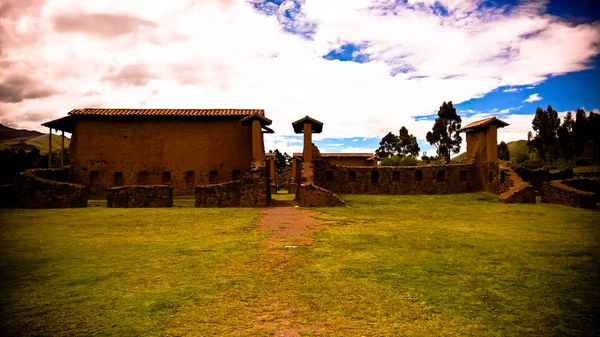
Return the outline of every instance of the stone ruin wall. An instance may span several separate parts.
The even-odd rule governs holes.
[[[556,180],[545,182],[543,183],[542,194],[542,202],[582,208],[595,209],[597,202],[600,202],[600,180],[584,179],[566,179],[564,180]]]
[[[316,185],[339,194],[382,194],[405,195],[434,194],[448,194],[484,191],[498,195],[501,201],[508,202],[535,202],[535,192],[529,184],[521,180],[519,176],[511,169],[501,165],[497,162],[483,164],[479,166],[471,165],[435,165],[402,167],[398,166],[355,167],[332,165],[323,161],[316,161],[314,167],[314,181]]]
[[[240,180],[223,183],[195,187],[195,207],[264,207],[271,201],[270,184],[268,170],[262,167],[258,168],[254,168],[249,172]]]
[[[73,182],[89,186],[93,195],[105,196],[108,188],[129,185],[169,185],[174,187],[174,195],[193,195],[195,186],[226,182],[239,179],[250,169],[252,161],[252,128],[240,125],[238,118],[230,119],[183,120],[179,119],[110,119],[78,120],[69,151],[70,159],[74,167]]]
[[[173,187],[165,185],[129,185],[125,186],[115,187],[108,190],[107,199],[107,207],[112,208],[119,208],[168,207],[173,207]]]
[[[347,194],[436,194],[462,193],[476,190],[478,185],[473,178],[477,173],[473,166],[465,165],[419,166],[404,167],[396,166],[353,167],[332,165],[325,162],[320,162],[315,165],[315,184],[336,193]]]
[[[19,208],[65,208],[86,207],[89,195],[89,190],[87,186],[76,184],[68,183],[71,175],[71,168],[67,166],[62,168],[54,169],[30,169],[18,174],[15,178],[15,183],[13,187],[12,200],[12,206]]]

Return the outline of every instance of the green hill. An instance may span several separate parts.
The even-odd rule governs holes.
[[[515,141],[509,142],[507,144],[510,154],[510,159],[514,161],[516,160],[521,161],[529,156],[529,150],[526,145],[527,141],[525,140],[519,140]],[[466,161],[466,152],[452,158],[452,163],[458,163]]]
[[[43,134],[40,132],[28,130],[10,128],[0,123],[0,141],[3,141],[18,138],[29,138],[39,136]]]
[[[0,140],[0,150],[11,149],[11,145],[17,144],[22,141],[26,144],[35,146],[39,150],[42,155],[48,153],[48,134],[41,134],[36,136],[30,137],[22,137],[5,140]],[[52,134],[52,152],[60,151],[61,147],[61,135]],[[71,140],[65,137],[65,149],[68,149]]]

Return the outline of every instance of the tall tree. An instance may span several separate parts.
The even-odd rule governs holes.
[[[575,122],[572,117],[570,110],[564,118],[562,123],[557,130],[558,144],[557,143],[560,157],[567,159],[572,159],[575,154],[574,126]]]
[[[415,157],[418,156],[420,149],[416,137],[413,135],[408,133],[407,127],[402,126],[402,127],[399,131],[398,141],[397,145],[397,149],[398,153],[402,156],[411,156]]]
[[[560,125],[560,120],[556,111],[549,105],[547,110],[545,110],[540,107],[537,108],[534,118],[532,122],[532,127],[536,134],[532,139],[533,145],[541,158],[552,162],[557,151],[557,143],[558,139],[557,135],[557,131]]]
[[[450,157],[452,153],[458,153],[460,150],[460,146],[462,139],[457,131],[461,126],[462,119],[456,112],[456,110],[453,106],[451,100],[447,103],[444,101],[438,112],[438,118],[436,118],[432,131],[428,132],[426,136],[427,141],[436,147],[438,156],[445,157],[446,163],[450,163]]]
[[[375,151],[376,155],[380,158],[385,158],[390,157],[396,154],[398,141],[398,136],[394,135],[394,134],[390,132],[385,136],[383,137],[380,143],[380,147]]]
[[[507,145],[503,140],[498,146],[498,158],[501,160],[506,160],[506,161],[510,160],[510,153],[509,149]]]

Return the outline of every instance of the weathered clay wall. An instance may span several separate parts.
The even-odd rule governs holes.
[[[296,199],[299,205],[303,207],[322,207],[345,206],[344,202],[339,196],[327,189],[317,186],[313,184],[303,184],[298,187],[297,195]]]
[[[108,189],[107,200],[107,207],[118,208],[131,208],[154,207],[172,207],[173,203],[173,187],[166,185],[130,185],[126,186],[121,186]]]
[[[336,166],[320,161],[315,163],[315,184],[336,193],[365,194],[442,194],[467,192],[477,190],[477,183],[475,178],[477,174],[475,167],[467,165],[419,166],[408,167],[388,166],[358,167]]]
[[[548,203],[559,204],[568,206],[593,209],[596,208],[596,196],[591,192],[582,191],[578,189],[569,186],[565,183],[569,180],[554,180],[543,184],[542,202]]]
[[[18,208],[63,208],[86,207],[90,190],[84,185],[75,184],[47,179],[42,177],[64,176],[68,176],[68,167],[61,169],[38,169],[28,170],[19,174],[15,177],[15,181],[13,199],[13,205]]]
[[[195,194],[196,198],[195,203],[195,207],[263,207],[267,205],[271,198],[269,181],[267,171],[263,168],[253,168],[240,180],[223,183],[200,186],[195,187]]]
[[[466,139],[467,153],[466,164],[481,164],[487,160],[487,135],[485,129],[466,133]]]
[[[113,119],[104,119],[82,120],[78,121],[70,144],[69,155],[74,167],[73,182],[90,186],[94,195],[105,195],[108,188],[116,186],[131,185],[153,185],[162,184],[174,186],[174,195],[193,195],[195,185],[225,182],[240,178],[249,170],[252,160],[252,135],[250,127],[241,126],[237,119]]]

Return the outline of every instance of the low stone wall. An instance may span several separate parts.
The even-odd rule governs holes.
[[[116,208],[168,207],[172,207],[173,203],[173,186],[163,185],[127,185],[108,189],[107,202],[107,207]]]
[[[501,181],[501,190],[506,190],[499,195],[499,200],[508,203],[536,203],[536,192],[534,187],[530,184],[524,181],[515,171],[508,167],[499,164],[499,170],[504,170],[505,178],[504,185]]]
[[[195,207],[263,207],[267,205],[271,198],[270,183],[264,168],[253,168],[240,180],[217,184],[198,186],[194,189],[196,198],[195,203]]]
[[[524,180],[511,168],[494,161],[493,163],[484,163],[479,170],[479,182],[481,190],[499,195],[499,200],[508,203],[535,203],[536,192],[534,186]]]
[[[324,207],[341,206],[345,206],[344,201],[340,199],[338,195],[324,188],[317,186],[313,184],[303,184],[298,187],[298,191],[296,199],[299,205],[305,207]]]
[[[72,166],[63,166],[65,167],[57,168],[31,169],[27,171],[29,171],[36,176],[43,179],[61,182],[69,182],[72,174]]]
[[[13,202],[14,207],[21,208],[61,208],[86,207],[89,194],[89,190],[86,186],[64,182],[51,180],[42,177],[54,177],[58,174],[66,174],[68,178],[68,167],[61,169],[49,169],[51,170],[40,169],[28,170],[17,175],[15,179]]]
[[[413,166],[409,167],[387,166],[371,166],[353,167],[332,165],[322,161],[315,161],[314,183],[335,193],[344,194],[396,194],[400,195],[415,194],[439,194],[460,193],[478,190],[477,171],[473,165]]]
[[[545,182],[543,186],[542,202],[547,203],[559,204],[568,206],[593,209],[596,208],[596,196],[591,192],[582,191],[578,189],[569,186],[564,182],[568,182],[568,180],[554,180],[549,182]]]
[[[296,183],[290,183],[289,186],[288,190],[288,194],[297,194],[298,186],[298,184]]]
[[[600,202],[600,179],[590,179],[580,178],[578,179],[573,179],[563,180],[563,183],[568,186],[582,191],[589,192],[593,193],[595,197],[596,202]]]

